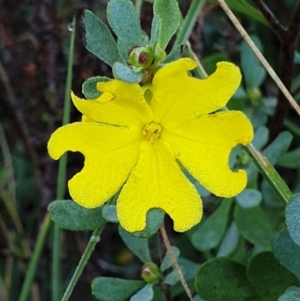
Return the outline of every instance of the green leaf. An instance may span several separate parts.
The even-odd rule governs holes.
[[[234,214],[234,220],[237,226],[239,231],[244,238],[253,244],[257,245],[264,249],[269,249],[271,242],[272,232],[263,215],[261,208],[257,205],[249,207],[247,203],[242,206],[237,202],[235,207]]]
[[[276,165],[287,168],[298,169],[300,166],[300,148],[296,148],[298,149],[295,149],[282,155],[279,159]]]
[[[191,242],[195,248],[201,251],[209,250],[218,246],[226,230],[227,226],[228,218],[232,202],[230,198],[229,200],[223,200],[215,212],[208,218],[202,222],[194,232],[191,238]]]
[[[207,261],[202,265],[197,273],[195,280],[195,289],[200,297],[207,301],[226,301],[246,298],[255,294],[255,293],[246,276],[246,267],[225,257],[219,257]]]
[[[236,196],[236,200],[239,205],[243,208],[245,209],[257,206],[259,205],[262,199],[261,193],[258,190],[254,189],[245,189],[245,190],[240,193],[240,194]]]
[[[108,77],[107,77],[98,76],[89,78],[83,83],[82,88],[82,92],[84,95],[86,99],[95,99],[101,96],[102,92],[98,91],[97,88],[97,83],[100,82],[106,82],[110,80]]]
[[[172,286],[179,282],[179,278],[178,273],[176,270],[174,270],[169,273],[169,274],[164,277],[164,281],[163,282],[168,285]],[[184,275],[184,270],[181,266],[180,269]]]
[[[147,213],[146,222],[147,226],[144,230],[131,233],[131,235],[140,238],[148,238],[156,234],[160,227],[164,219],[165,214],[163,210],[156,208],[152,208],[154,209],[150,209]]]
[[[179,59],[181,56],[181,48],[184,46],[180,45],[179,46],[172,48],[172,50],[171,51],[161,63],[162,64],[166,64],[174,61]]]
[[[255,132],[254,138],[252,142],[256,149],[260,149],[268,142],[269,132],[268,128],[262,125],[261,125],[259,126],[258,126]]]
[[[116,211],[116,206],[114,205],[103,205],[102,215],[104,219],[108,222],[115,223],[119,223],[119,222]]]
[[[187,13],[184,18],[183,22],[181,22],[181,25],[179,30],[177,33],[176,39],[174,43],[174,46],[183,45],[185,45],[190,36],[191,36],[193,28],[194,28],[197,21],[200,13],[206,1],[204,0],[193,0],[190,5]]]
[[[92,285],[92,292],[94,296],[98,299],[102,301],[124,301],[131,296],[142,287],[145,285],[145,281],[127,280],[118,278],[102,277],[98,277],[93,280]]]
[[[78,204],[73,201],[69,200],[55,200],[48,206],[48,210],[52,220],[55,222],[63,229],[74,231],[80,231],[93,230],[102,226],[105,222],[102,216],[102,206],[94,209],[87,209],[78,205]]]
[[[273,238],[272,243],[272,247],[274,254],[274,255],[279,263],[285,267],[299,278],[300,278],[300,260],[299,262],[300,254],[300,248],[291,238],[287,230],[285,230],[276,234]]]
[[[277,262],[272,252],[262,252],[254,256],[249,260],[247,268],[247,276],[250,282],[261,299],[261,301],[271,301],[278,300],[279,296],[283,294],[286,288],[290,286],[299,284],[297,277],[290,272]]]
[[[153,287],[153,283],[148,283],[140,290],[130,298],[130,301],[151,301],[153,298],[154,294]]]
[[[231,226],[230,226],[225,235],[221,243],[219,250],[217,254],[217,257],[221,257],[228,256],[232,253],[234,252],[234,251],[238,246],[240,235],[238,231],[238,229],[235,222],[232,222]]]
[[[116,43],[114,39],[106,25],[97,17],[89,10],[85,10],[82,18],[82,22],[85,29],[86,49],[102,60],[106,63],[111,66],[116,62],[121,60],[120,56],[119,56]]]
[[[266,72],[264,68],[259,61],[253,52],[245,41],[243,41],[241,47],[241,67],[243,71],[244,78],[248,90],[251,90],[260,86],[264,80],[266,75]],[[258,37],[256,36],[251,36],[252,41],[254,42],[260,51],[262,51],[262,45]]]
[[[172,262],[170,257],[169,256],[168,252],[166,252],[165,256],[161,264],[160,269],[163,272],[172,266]],[[180,254],[180,250],[177,247],[173,246],[171,248],[175,258],[177,259],[178,258]]]
[[[259,22],[268,27],[270,27],[269,23],[268,22],[264,17],[261,12],[251,5],[244,0],[227,0],[226,2],[230,8],[231,9],[237,12],[239,12]],[[215,0],[210,0],[210,2],[217,3],[219,3]]]
[[[282,204],[272,188],[269,184],[265,179],[263,179],[261,185],[261,192],[263,196],[264,204],[269,207],[274,208],[282,209]]]
[[[111,0],[107,6],[107,15],[108,21],[111,27],[117,36],[122,40],[126,42],[129,47],[127,51],[134,46],[141,46],[142,40],[142,31],[140,25],[140,21],[135,8],[132,2],[128,0]]]
[[[182,267],[182,268],[184,272],[183,274],[186,281],[194,279],[197,272],[199,268],[199,264],[185,258],[179,257],[177,261],[179,266]]]
[[[113,65],[113,74],[116,79],[119,79],[125,81],[129,83],[137,83],[141,81],[143,76],[141,72],[137,73],[134,73],[131,68],[121,63],[117,62]]]
[[[278,300],[279,301],[299,301],[300,299],[300,288],[298,287],[293,286],[288,288],[287,288],[283,295],[282,294]]]
[[[154,17],[157,18],[157,17],[161,20],[161,24],[160,31],[158,37],[158,42],[161,48],[165,49],[168,43],[177,30],[179,26],[180,22],[181,14],[176,0],[155,0],[153,8],[154,13]]]
[[[292,141],[293,137],[289,132],[281,132],[271,144],[266,147],[262,153],[265,157],[266,156],[272,165],[275,165],[281,156],[286,152],[290,145]]]
[[[161,31],[162,21],[158,16],[154,16],[152,20],[151,27],[151,31],[150,46],[154,49],[157,42],[159,38],[159,34]]]
[[[299,232],[300,226],[300,194],[295,194],[288,203],[286,207],[285,215],[286,219],[287,228],[292,239],[299,247],[300,245],[300,230]]]
[[[122,239],[126,245],[141,261],[145,263],[153,261],[151,259],[151,258],[149,250],[148,241],[146,238],[138,238],[134,237],[131,235],[120,226],[119,227],[119,233]]]

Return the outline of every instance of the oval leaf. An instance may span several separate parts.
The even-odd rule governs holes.
[[[102,301],[122,301],[126,300],[142,287],[145,285],[145,281],[128,280],[116,278],[104,277],[98,277],[93,280],[92,285],[92,292],[94,296],[98,299]]]
[[[151,259],[151,258],[149,250],[148,241],[146,238],[138,238],[134,237],[131,235],[125,230],[120,226],[119,227],[119,233],[122,239],[126,245],[141,261],[145,263],[153,261]]]
[[[272,248],[275,256],[279,263],[285,267],[293,273],[299,278],[300,278],[300,260],[299,262],[300,254],[300,247],[296,244],[294,242],[291,238],[287,230],[285,230],[281,232],[276,234],[273,238],[272,243]]]
[[[261,208],[258,206],[253,206],[248,208],[244,208],[237,203],[235,207],[234,214],[234,220],[237,226],[239,231],[244,238],[253,244],[257,245],[264,249],[269,249],[271,244],[272,232],[263,215]]]
[[[238,246],[240,235],[237,227],[235,222],[232,222],[231,226],[230,226],[225,235],[222,241],[218,252],[217,257],[225,256],[229,256],[230,254],[234,252],[234,251]]]
[[[146,285],[140,290],[130,298],[130,301],[151,301],[153,298],[154,293],[153,290],[153,283],[149,283]]]
[[[104,205],[103,207],[102,214],[103,218],[108,222],[117,223],[119,223],[116,211],[116,206],[114,205]]]
[[[82,87],[82,91],[86,99],[95,99],[101,96],[102,93],[101,92],[97,90],[97,83],[100,82],[106,82],[110,80],[108,77],[96,76],[97,77],[92,77],[87,79],[83,84]]]
[[[142,40],[142,31],[140,25],[140,21],[135,8],[132,2],[128,0],[112,0],[108,3],[107,10],[107,15],[108,21],[111,27],[117,36],[121,39],[126,42],[128,46],[128,50],[134,46],[141,46]]]
[[[288,204],[287,204],[285,213],[286,219],[287,228],[292,239],[299,247],[300,245],[300,233],[299,228],[300,230],[300,194],[295,194],[291,199]]]
[[[247,277],[257,293],[260,297],[262,301],[271,301],[278,300],[279,296],[283,294],[286,288],[290,286],[299,284],[297,277],[290,272],[277,262],[272,252],[262,252],[254,256],[249,260],[247,268]]]
[[[93,230],[102,226],[105,222],[102,216],[102,206],[94,209],[87,209],[78,205],[78,204],[73,201],[69,200],[55,200],[48,206],[48,210],[52,220],[55,222],[63,229],[74,231],[80,231]]]
[[[221,257],[209,260],[202,265],[197,273],[195,280],[195,289],[200,297],[207,301],[224,301],[247,298],[255,294],[255,293],[246,276],[246,267],[225,257]]]
[[[134,73],[131,68],[121,63],[118,62],[113,65],[113,74],[116,79],[119,79],[129,83],[137,83],[141,81],[143,76],[141,72],[137,73]]]
[[[298,148],[284,154],[278,161],[278,166],[289,168],[296,169],[300,167],[300,148]]]
[[[243,71],[244,79],[246,83],[247,89],[250,90],[257,88],[262,84],[266,75],[266,72],[264,68],[259,61],[253,52],[245,41],[243,41],[241,47],[241,67]],[[262,51],[262,45],[258,37],[256,36],[251,36],[252,41],[254,42],[260,51]]]
[[[255,189],[246,189],[238,195],[236,196],[236,200],[239,205],[243,208],[245,209],[257,206],[259,205],[262,199],[262,196],[260,192]]]
[[[165,256],[161,264],[160,269],[163,272],[172,266],[172,262],[170,257],[168,253],[169,252],[166,252]],[[178,258],[180,254],[180,250],[176,247],[174,246],[171,247],[174,256],[176,259]]]
[[[208,218],[198,226],[197,230],[193,233],[191,241],[195,248],[201,251],[209,250],[218,246],[226,230],[228,219],[229,214],[232,202],[232,200],[223,200],[215,212]]]
[[[97,17],[89,10],[85,10],[82,19],[82,23],[85,29],[86,49],[102,60],[106,63],[111,66],[116,62],[121,60],[117,49],[117,45],[114,39],[106,25]]]
[[[275,165],[281,156],[286,152],[290,145],[292,141],[293,137],[289,132],[281,132],[271,144],[266,147],[262,153],[265,157],[266,156],[272,165]]]
[[[168,43],[177,30],[179,26],[180,22],[181,14],[176,0],[155,0],[153,9],[154,13],[154,18],[160,20],[159,28],[160,30],[158,34],[158,42],[161,48],[165,49]]]
[[[283,295],[277,300],[279,301],[299,301],[300,299],[300,287],[296,287],[295,286],[287,288]]]

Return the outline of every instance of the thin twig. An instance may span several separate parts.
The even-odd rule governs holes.
[[[269,23],[271,27],[274,32],[278,37],[281,40],[286,31],[286,28],[281,24],[268,7],[262,0],[252,0],[252,1],[257,7],[264,16]]]
[[[160,263],[162,263],[164,257],[166,252],[166,247],[164,241],[160,232],[158,232],[157,235],[158,245],[158,249],[159,253]],[[163,281],[159,284],[160,289],[164,295],[165,299],[165,301],[172,301],[170,286],[163,283]]]
[[[185,291],[190,300],[193,301],[193,298],[190,290],[185,280],[181,270],[172,251],[170,242],[168,238],[164,224],[163,222],[162,225],[160,227],[160,231],[166,247],[168,253],[173,265],[175,269],[178,274],[181,284],[182,284]]]
[[[232,22],[243,38],[247,43],[259,60],[271,77],[288,100],[290,104],[295,110],[300,117],[300,108],[288,90],[284,85],[273,69],[270,65],[253,42],[250,37],[246,31],[232,12],[224,0],[218,0],[218,2],[228,17]]]

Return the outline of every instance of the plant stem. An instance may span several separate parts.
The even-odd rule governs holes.
[[[264,57],[251,39],[247,32],[246,31],[232,12],[224,0],[217,0],[220,5],[221,6],[228,17],[232,22],[236,28],[243,38],[247,43],[259,60],[271,77],[275,82],[283,94],[288,100],[290,104],[295,110],[298,114],[300,117],[300,108],[288,90],[284,85],[273,69],[268,62]]]
[[[48,214],[45,217],[40,230],[38,236],[32,256],[28,267],[25,280],[22,287],[20,295],[18,301],[24,301],[28,300],[28,296],[37,266],[41,253],[50,224],[50,218]]]
[[[67,301],[71,295],[72,292],[78,280],[82,273],[82,272],[88,261],[96,244],[100,241],[100,235],[105,225],[105,224],[100,227],[94,230],[91,236],[87,246],[74,273],[66,290],[61,300],[62,301]]]
[[[178,33],[176,39],[174,43],[174,47],[178,46],[179,45],[183,45],[187,42],[189,37],[196,22],[198,16],[202,8],[205,3],[205,0],[193,0],[186,15]]]
[[[143,4],[143,0],[136,0],[135,3],[135,5],[138,16],[140,16],[141,12],[142,4]]]
[[[168,253],[174,267],[177,273],[185,291],[188,297],[191,301],[193,301],[193,298],[190,290],[185,280],[181,270],[173,253],[170,242],[168,238],[164,224],[163,222],[162,225],[160,227],[160,231],[164,242]]]
[[[53,243],[53,263],[52,267],[53,271],[52,276],[52,289],[53,293],[52,298],[53,301],[57,301],[61,298],[62,292],[62,287],[60,259],[61,241],[61,231],[60,227],[56,224],[54,224]],[[72,79],[72,73],[74,51],[75,33],[76,19],[74,15],[72,23],[72,32],[70,42],[69,52],[68,59],[67,76],[65,90],[64,104],[64,108],[62,124],[65,125],[69,123],[70,119],[70,94]],[[66,154],[61,157],[59,164],[57,186],[56,199],[63,199],[65,193],[66,179],[66,172],[67,156]]]
[[[263,156],[260,152],[256,150],[254,146],[250,143],[249,145],[245,147],[248,153],[254,161],[259,170],[264,177],[273,189],[278,197],[282,201],[283,205],[286,205],[289,201],[293,194],[280,176],[272,165],[268,160],[267,158]]]
[[[271,26],[273,30],[280,40],[281,40],[286,31],[286,30],[274,15],[272,12],[265,3],[261,0],[252,0],[260,11],[264,16]]]

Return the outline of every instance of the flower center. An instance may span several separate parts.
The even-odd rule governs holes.
[[[160,134],[161,134],[162,128],[159,124],[152,122],[148,124],[143,128],[143,134],[145,137],[145,139],[149,140],[152,145],[154,141],[154,140],[158,138],[159,138]]]

